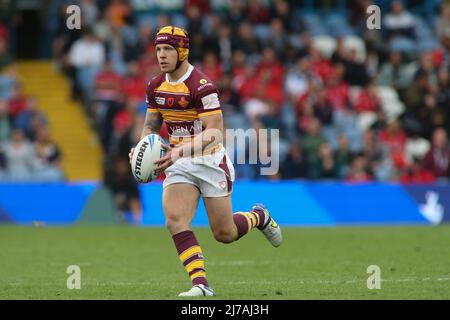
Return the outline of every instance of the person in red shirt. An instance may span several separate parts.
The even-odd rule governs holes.
[[[362,90],[358,96],[354,105],[355,110],[360,113],[365,112],[376,112],[381,109],[381,102],[378,96],[377,96],[375,84],[371,82],[366,87],[364,90]]]
[[[432,146],[424,158],[424,167],[428,169],[438,178],[443,177],[441,178],[449,177],[450,163],[450,147],[448,144],[448,137],[446,131],[442,128],[437,128],[434,132],[432,138]]]
[[[148,81],[146,81],[145,75],[142,74],[139,64],[136,62],[131,62],[128,67],[128,74],[123,78],[122,85],[122,90],[124,94],[127,98],[131,98],[139,100],[143,100],[142,92],[142,88],[146,85]]]
[[[282,65],[277,58],[274,49],[270,47],[263,48],[261,61],[257,64],[255,74],[251,82],[260,83],[264,85],[265,91],[266,96],[271,98],[277,105],[281,105],[284,99],[283,87],[284,79],[284,69]]]
[[[312,45],[309,49],[310,65],[311,65],[310,69],[313,74],[319,77],[324,81],[328,78],[333,74],[333,67],[331,63],[328,59],[324,58],[319,50],[313,46]]]
[[[421,165],[421,161],[416,158],[408,167],[399,178],[400,182],[405,184],[414,183],[434,183],[436,179],[432,172]]]
[[[349,109],[351,106],[349,91],[350,89],[349,85],[343,80],[345,69],[342,64],[338,64],[335,68],[333,73],[325,80],[326,86],[326,93],[327,101],[332,107],[334,111]]]
[[[368,160],[366,156],[362,154],[359,154],[354,157],[352,161],[350,169],[346,179],[347,182],[355,183],[368,182],[373,181],[373,177],[369,169],[369,165]]]
[[[394,121],[389,124],[387,128],[381,131],[379,135],[380,142],[385,145],[388,149],[390,154],[391,159],[395,167],[399,168],[403,168],[407,165],[406,157],[404,152],[404,148],[407,137],[406,133],[402,129],[400,124],[398,121]]]
[[[268,8],[263,4],[261,0],[249,0],[247,6],[245,10],[245,15],[249,21],[253,24],[268,23],[270,19],[270,12]]]
[[[218,61],[217,57],[214,53],[209,51],[210,52],[205,53],[205,55],[203,58],[203,62],[201,68],[200,68],[204,74],[208,76],[213,82],[218,82],[220,79],[223,73],[223,69],[222,64]]]
[[[13,89],[10,98],[8,101],[8,108],[10,116],[14,119],[21,113],[26,110],[27,106],[27,98],[25,94],[23,92],[22,84],[18,83],[13,87]]]
[[[120,75],[113,70],[112,62],[108,61],[104,65],[103,70],[95,76],[95,96],[96,100],[101,101],[112,101],[114,102],[118,100],[120,91],[121,83],[122,79]]]

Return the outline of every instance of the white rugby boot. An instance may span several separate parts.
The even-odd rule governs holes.
[[[260,230],[270,243],[275,247],[279,247],[282,242],[282,234],[281,229],[279,226],[271,216],[269,212],[266,207],[262,204],[254,204],[251,210],[256,211],[263,212],[265,217],[263,225]]]
[[[187,297],[206,296],[216,296],[216,295],[213,289],[202,284],[197,284],[199,285],[195,285],[188,291],[180,293],[178,296],[183,297]]]

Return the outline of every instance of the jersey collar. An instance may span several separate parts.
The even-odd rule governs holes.
[[[194,68],[190,63],[188,69],[184,75],[180,77],[177,81],[169,81],[168,74],[165,75],[166,82],[170,84],[178,84],[184,82],[191,74]]]

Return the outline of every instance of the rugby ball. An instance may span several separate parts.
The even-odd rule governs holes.
[[[165,155],[166,151],[161,145],[166,143],[159,135],[155,134],[151,134],[141,139],[135,147],[131,162],[131,169],[134,177],[138,182],[142,183],[146,183],[150,182],[158,177],[158,176],[155,172],[156,165],[153,163]]]

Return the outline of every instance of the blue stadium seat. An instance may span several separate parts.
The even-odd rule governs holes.
[[[259,24],[254,26],[253,27],[253,32],[256,37],[260,40],[264,42],[270,38],[271,34],[270,26],[268,25],[263,24]]]
[[[182,28],[187,28],[187,18],[182,14],[173,14],[171,18],[173,24]]]
[[[389,49],[392,51],[397,51],[406,53],[411,54],[415,54],[416,52],[416,45],[415,41],[412,40],[404,37],[396,37],[389,42]]]
[[[438,49],[440,46],[440,44],[437,40],[433,39],[428,39],[430,40],[418,41],[417,46],[418,53],[419,52],[423,52],[427,51],[434,50]]]
[[[157,14],[145,13],[138,13],[134,15],[137,22],[137,25],[147,25],[151,26],[152,29],[156,29],[158,26],[158,16]]]

